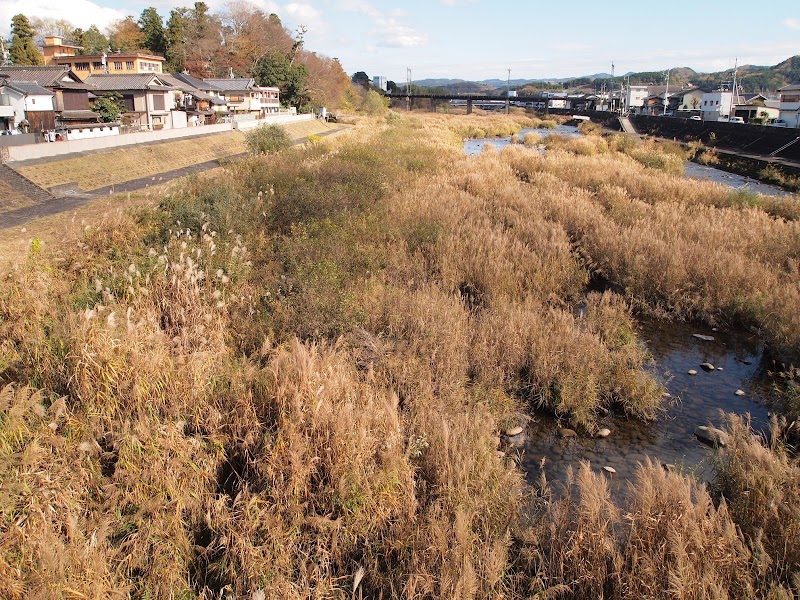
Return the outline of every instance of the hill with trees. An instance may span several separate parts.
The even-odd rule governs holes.
[[[619,86],[623,81],[632,85],[664,85],[668,71],[641,71],[613,77],[606,73],[601,73],[571,78],[533,79],[529,80],[519,79],[511,81],[511,89],[524,94],[545,91],[562,91],[589,92],[599,90],[602,84]],[[737,68],[736,78],[743,92],[757,92],[774,91],[786,85],[800,81],[800,54],[789,58],[773,66],[762,66],[744,65]],[[460,79],[427,79],[412,82],[419,87],[440,89],[448,93],[473,93],[491,95],[497,95],[505,91],[507,82],[499,79],[472,81]],[[674,85],[695,86],[712,89],[724,82],[732,82],[734,77],[734,69],[711,73],[700,73],[689,67],[676,67],[669,70],[669,82]]]

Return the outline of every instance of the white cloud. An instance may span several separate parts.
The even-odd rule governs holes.
[[[310,30],[318,34],[326,33],[327,29],[327,25],[323,19],[321,13],[311,5],[302,3],[288,3],[284,8],[286,14],[289,20],[300,25],[304,25]]]
[[[398,23],[393,19],[379,19],[376,23],[377,27],[374,31],[378,39],[378,45],[388,47],[401,47],[405,48],[425,45],[428,40],[428,36]]]
[[[787,18],[781,23],[785,26],[791,29],[800,30],[800,19],[796,18]]]
[[[342,0],[338,3],[341,10],[360,13],[367,15],[374,18],[380,18],[381,14],[380,11],[368,2],[357,0]]]
[[[119,10],[101,6],[89,0],[64,0],[60,2],[54,2],[47,0],[3,0],[0,4],[0,35],[5,37],[9,35],[11,18],[18,14],[23,14],[29,18],[34,17],[60,19],[64,19],[85,30],[94,23],[102,32],[114,21],[125,18],[126,14]]]

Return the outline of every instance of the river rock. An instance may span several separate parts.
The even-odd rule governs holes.
[[[725,369],[722,367],[717,367],[716,370],[718,371],[722,371]]]
[[[690,375],[697,375],[698,372],[694,369],[690,369],[690,370],[686,372]]]
[[[603,428],[599,430],[598,430],[595,435],[599,438],[603,438],[607,437],[611,434],[611,430],[607,428]]]
[[[561,428],[558,432],[561,437],[563,438],[576,437],[577,433],[573,430],[568,428]]]
[[[696,333],[692,336],[703,341],[714,341],[715,337],[713,336]]]
[[[746,394],[746,392],[745,391],[741,389],[737,389],[735,392],[735,395],[738,396],[745,396]]]
[[[715,366],[713,364],[706,362],[705,362],[700,365],[705,371],[710,372],[715,370]]]
[[[716,428],[707,426],[698,426],[694,432],[695,434],[700,440],[713,446],[717,446],[724,447],[726,444],[728,436],[726,432]]]
[[[507,429],[505,433],[508,437],[513,437],[518,435],[522,433],[523,429],[521,426],[518,426]]]
[[[668,463],[662,463],[662,468],[667,472],[674,472],[676,468],[674,464]]]
[[[604,466],[603,469],[606,472],[610,474],[615,474],[617,470],[610,466]]]

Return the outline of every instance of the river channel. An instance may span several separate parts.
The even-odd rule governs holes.
[[[701,481],[709,481],[713,475],[714,449],[697,438],[694,432],[698,426],[724,427],[723,412],[749,416],[754,432],[766,433],[769,421],[768,408],[769,383],[762,344],[758,337],[744,331],[710,331],[707,327],[689,324],[639,320],[639,336],[653,357],[652,372],[666,387],[662,411],[652,423],[610,414],[599,421],[599,428],[610,428],[611,434],[604,438],[581,435],[563,438],[558,431],[564,425],[548,414],[535,413],[522,435],[504,446],[506,451],[517,458],[530,483],[537,483],[543,470],[548,480],[556,484],[566,481],[569,467],[576,469],[581,461],[589,461],[593,470],[608,474],[604,467],[612,468],[611,488],[614,495],[624,493],[626,482],[630,481],[638,464],[648,458],[668,468],[694,474]],[[710,179],[734,188],[746,188],[759,193],[781,195],[787,192],[751,179],[687,161],[686,177]],[[466,141],[464,151],[470,155],[479,154],[488,143],[499,150],[511,143],[510,137]],[[524,129],[519,136],[533,130],[543,136],[553,133],[572,136],[581,136],[576,127],[561,125],[554,130]],[[702,363],[713,365],[713,371],[702,368]]]

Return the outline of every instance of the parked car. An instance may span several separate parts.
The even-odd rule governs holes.
[[[701,116],[698,115],[694,115],[689,117],[689,120],[699,121],[703,121],[702,120]]]
[[[740,124],[744,124],[745,122],[743,118],[741,117],[730,117],[729,122],[729,123]]]
[[[784,120],[780,119],[777,119],[771,123],[770,126],[777,127],[788,127],[788,123]]]

